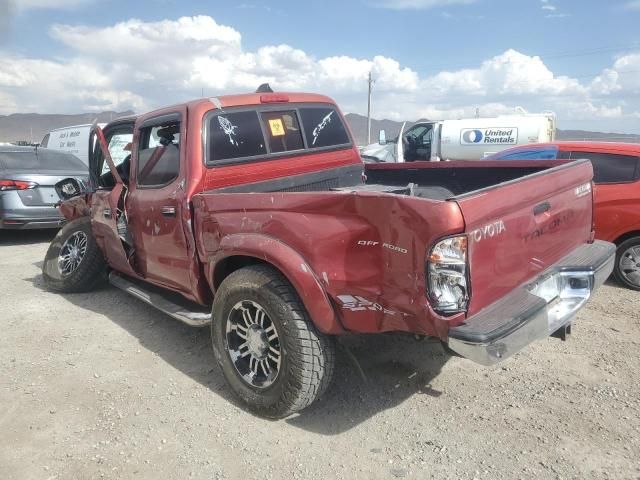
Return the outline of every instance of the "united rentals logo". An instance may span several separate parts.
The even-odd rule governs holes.
[[[460,141],[462,145],[475,145],[500,144],[504,145],[517,144],[518,134],[518,129],[514,127],[512,128],[495,128],[473,129],[461,129]]]

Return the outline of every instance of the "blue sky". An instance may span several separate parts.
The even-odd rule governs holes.
[[[514,0],[327,0],[246,2],[153,0],[140,2],[76,0],[0,0],[0,19],[8,7],[10,12],[0,24],[0,60],[5,66],[0,72],[0,114],[18,111],[90,111],[105,108],[142,110],[200,95],[203,89],[207,95],[246,90],[263,78],[282,88],[320,91],[336,97],[345,110],[363,113],[366,108],[366,71],[373,70],[377,80],[374,101],[374,116],[391,118],[460,117],[479,108],[484,115],[507,113],[519,104],[531,111],[556,110],[561,127],[640,133],[640,39],[636,29],[640,18],[640,1]],[[203,39],[203,32],[218,32]],[[197,19],[184,24],[179,18]]]

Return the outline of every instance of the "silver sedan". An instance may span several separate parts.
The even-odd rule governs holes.
[[[84,183],[88,182],[88,167],[71,154],[42,148],[9,146],[0,146],[0,229],[23,229],[58,228],[65,222],[56,205],[61,200],[55,188],[55,184],[66,178],[72,177]]]

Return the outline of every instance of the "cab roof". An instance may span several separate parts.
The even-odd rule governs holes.
[[[263,93],[252,93],[227,95],[201,98],[186,102],[160,108],[143,114],[144,117],[150,116],[173,109],[179,106],[185,106],[189,109],[197,109],[228,108],[248,106],[271,105],[276,104],[285,105],[289,103],[326,103],[335,105],[334,100],[327,96],[313,93],[291,92],[268,92]]]

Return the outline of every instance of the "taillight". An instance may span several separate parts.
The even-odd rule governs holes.
[[[284,103],[289,102],[289,96],[284,94],[264,94],[260,96],[260,99],[261,103]]]
[[[436,311],[447,314],[451,314],[466,311],[470,297],[469,292],[468,267],[468,240],[466,235],[461,235],[444,239],[435,244],[429,254],[427,261],[428,293],[432,306]]]
[[[37,183],[33,182],[14,180],[0,179],[0,191],[15,190],[21,190],[32,189],[37,187]]]

